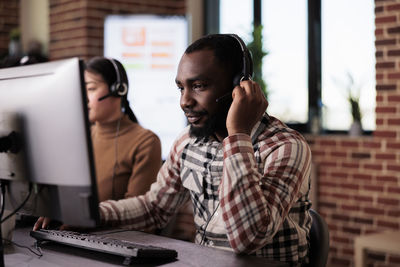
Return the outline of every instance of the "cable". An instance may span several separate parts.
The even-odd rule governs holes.
[[[0,220],[1,220],[4,214],[5,206],[5,195],[6,187],[5,187],[6,185],[4,181],[0,183],[1,191],[1,203]]]
[[[3,219],[2,218],[0,224],[2,223],[18,212],[26,203],[29,199],[31,195],[32,191],[32,185],[30,182],[29,187],[29,192],[27,197],[26,198],[16,209]]]
[[[122,114],[120,118],[118,120],[117,124],[117,128],[115,136],[115,161],[113,169],[112,180],[112,199],[115,199],[115,188],[114,184],[116,172],[116,170],[118,166],[118,140],[120,128],[121,121],[124,114]]]
[[[32,253],[39,257],[39,258],[43,256],[43,254],[39,246],[35,249],[39,252],[34,251],[34,250],[27,246],[21,245],[13,241],[6,239],[2,238],[4,239],[2,240],[10,243],[18,247],[27,249]]]
[[[216,212],[219,206],[220,202],[218,202],[217,206],[214,210],[211,216],[210,217],[207,221],[206,225],[204,229],[202,238],[200,244],[201,245],[203,245],[204,239],[206,234],[206,230],[212,218]]]

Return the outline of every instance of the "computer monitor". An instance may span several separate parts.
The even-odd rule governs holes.
[[[83,75],[83,63],[77,58],[4,69],[0,69],[0,137],[2,141],[0,145],[7,151],[0,152],[0,181],[7,184],[6,201],[6,209],[12,210],[19,206],[27,197],[31,191],[28,201],[21,210],[24,214],[49,217],[69,225],[91,227],[98,225],[99,219],[97,189],[88,117],[86,93]]]

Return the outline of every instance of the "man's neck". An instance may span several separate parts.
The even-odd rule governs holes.
[[[216,139],[220,142],[222,142],[228,135],[228,133],[226,129],[222,130],[214,132],[214,135]]]

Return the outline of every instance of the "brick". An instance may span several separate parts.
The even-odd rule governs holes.
[[[395,160],[396,158],[396,154],[392,153],[394,154],[388,153],[376,153],[375,157],[376,159],[387,160]]]
[[[337,166],[336,162],[329,161],[323,160],[325,161],[321,161],[319,164],[320,168],[332,167],[336,167]]]
[[[368,214],[373,215],[384,215],[384,210],[376,208],[366,207],[367,208],[363,208],[363,211]]]
[[[381,146],[381,142],[368,141],[364,141],[362,144],[363,147],[366,148],[380,148]]]
[[[332,214],[332,219],[334,220],[346,222],[350,221],[350,217],[346,215],[336,214]]]
[[[333,157],[338,157],[340,158],[347,157],[347,152],[340,152],[334,151],[329,154]]]
[[[376,119],[376,125],[381,126],[385,124],[384,120],[382,119]]]
[[[400,32],[400,27],[396,26],[398,27],[391,27],[387,29],[387,32],[390,34],[399,34]]]
[[[394,183],[398,182],[399,179],[398,178],[394,176],[384,175],[377,175],[375,179],[379,182],[394,182]]]
[[[357,173],[359,174],[355,174],[354,173],[353,178],[359,180],[370,181],[372,180],[372,176],[369,174],[365,174]]]
[[[400,54],[400,50],[396,49],[392,50],[389,50],[387,53],[388,56],[399,56]]]
[[[393,62],[382,62],[380,63],[376,63],[376,69],[393,69],[395,67],[395,63]],[[377,87],[378,89],[378,84]]]
[[[375,57],[378,58],[382,58],[384,55],[383,51],[378,51],[376,52],[375,53]],[[380,76],[379,77],[378,79],[382,79],[384,77]]]
[[[390,1],[387,2],[389,2],[388,5],[386,6],[386,10],[389,11],[393,11],[400,10],[400,4],[394,4],[390,3]]]
[[[396,131],[387,131],[381,130],[378,130],[374,131],[373,135],[376,137],[391,138],[396,138],[397,134]]]
[[[320,143],[321,146],[335,146],[335,148],[337,144],[336,141],[332,140],[321,140]]]
[[[400,200],[398,199],[392,198],[378,197],[378,201],[377,199],[378,204],[380,204],[392,206],[397,206],[395,207],[399,206],[400,202]]]
[[[375,108],[376,113],[385,114],[396,114],[396,107],[376,107],[376,110]]]
[[[353,152],[355,153],[351,153],[351,157],[357,159],[369,159],[371,157],[370,153],[365,153],[357,152]]]
[[[394,73],[389,73],[387,77],[389,78],[387,79],[399,79],[400,77],[400,73],[398,72]]]
[[[347,233],[360,235],[361,234],[361,230],[360,228],[350,227],[346,227],[346,226],[342,228],[343,232]]]
[[[342,251],[343,254],[346,255],[352,255],[350,256],[354,255],[354,249],[352,248],[343,248]]]
[[[391,85],[376,85],[376,89],[377,91],[381,91],[396,90],[397,88],[398,87],[394,84],[389,84]]]
[[[357,147],[359,146],[359,142],[355,141],[348,141],[344,140],[340,142],[340,145],[347,148],[352,147]]]
[[[350,196],[348,194],[340,193],[332,193],[332,196],[336,198],[346,200],[350,199]]]
[[[380,13],[381,13],[385,10],[384,9],[381,5],[380,7],[375,7],[374,12],[375,14]]]
[[[335,178],[336,179],[345,179],[349,177],[349,174],[345,172],[332,172],[331,176]]]
[[[395,45],[396,43],[396,39],[385,39],[381,40],[376,40],[375,43],[376,47],[382,46]]]
[[[380,164],[364,164],[364,168],[368,170],[382,170],[383,168],[384,167]]]
[[[360,165],[359,163],[350,163],[344,162],[343,164],[342,162],[342,167],[345,168],[352,168],[357,169],[361,166]]]
[[[398,165],[394,165],[388,164],[387,167],[387,169],[391,171],[395,171],[399,172],[400,170],[400,166]]]
[[[376,262],[377,261],[385,261],[385,254],[383,253],[381,253],[369,251],[367,254],[367,261],[370,260],[372,260]]]
[[[388,262],[392,264],[400,264],[400,255],[389,255],[388,258]]]
[[[357,223],[369,225],[372,225],[373,224],[373,220],[368,218],[362,218],[356,217],[355,219],[354,217],[354,222]]]
[[[332,202],[323,201],[319,201],[318,203],[319,207],[327,208],[331,209],[335,209],[336,207],[336,203]]]
[[[391,193],[400,194],[400,187],[395,187],[389,186],[387,190],[390,194]]]
[[[399,228],[399,223],[395,222],[384,221],[378,220],[377,225],[381,227],[394,229],[398,230]]]
[[[385,24],[391,22],[396,22],[396,16],[385,16],[381,17],[377,17],[375,20],[375,24]]]
[[[360,210],[360,206],[356,205],[352,205],[342,204],[341,207],[344,211],[358,211]]]
[[[346,237],[344,237],[332,236],[332,241],[343,244],[347,244],[350,243],[350,239]]]
[[[400,95],[389,95],[388,98],[388,102],[400,102]]]
[[[380,192],[384,192],[384,187],[380,185],[364,185],[362,188],[365,190],[369,191]]]
[[[376,97],[376,101],[379,102],[383,101],[384,100],[383,96],[378,94]]]
[[[400,119],[390,119],[389,117],[387,125],[388,124],[390,126],[399,126],[400,124]]]
[[[334,255],[331,259],[331,263],[334,265],[339,266],[350,266],[351,261],[347,259],[343,259],[342,257],[334,257]],[[330,266],[329,264],[326,266]]]
[[[341,183],[337,186],[340,188],[342,188],[352,190],[358,190],[360,186],[358,184],[354,183]]]

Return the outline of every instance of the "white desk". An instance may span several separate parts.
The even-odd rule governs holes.
[[[386,253],[391,253],[395,254],[400,255],[400,231],[388,231],[390,232],[385,232],[373,234],[363,235],[359,236],[355,238],[355,267],[366,267],[366,250],[369,250]]]

